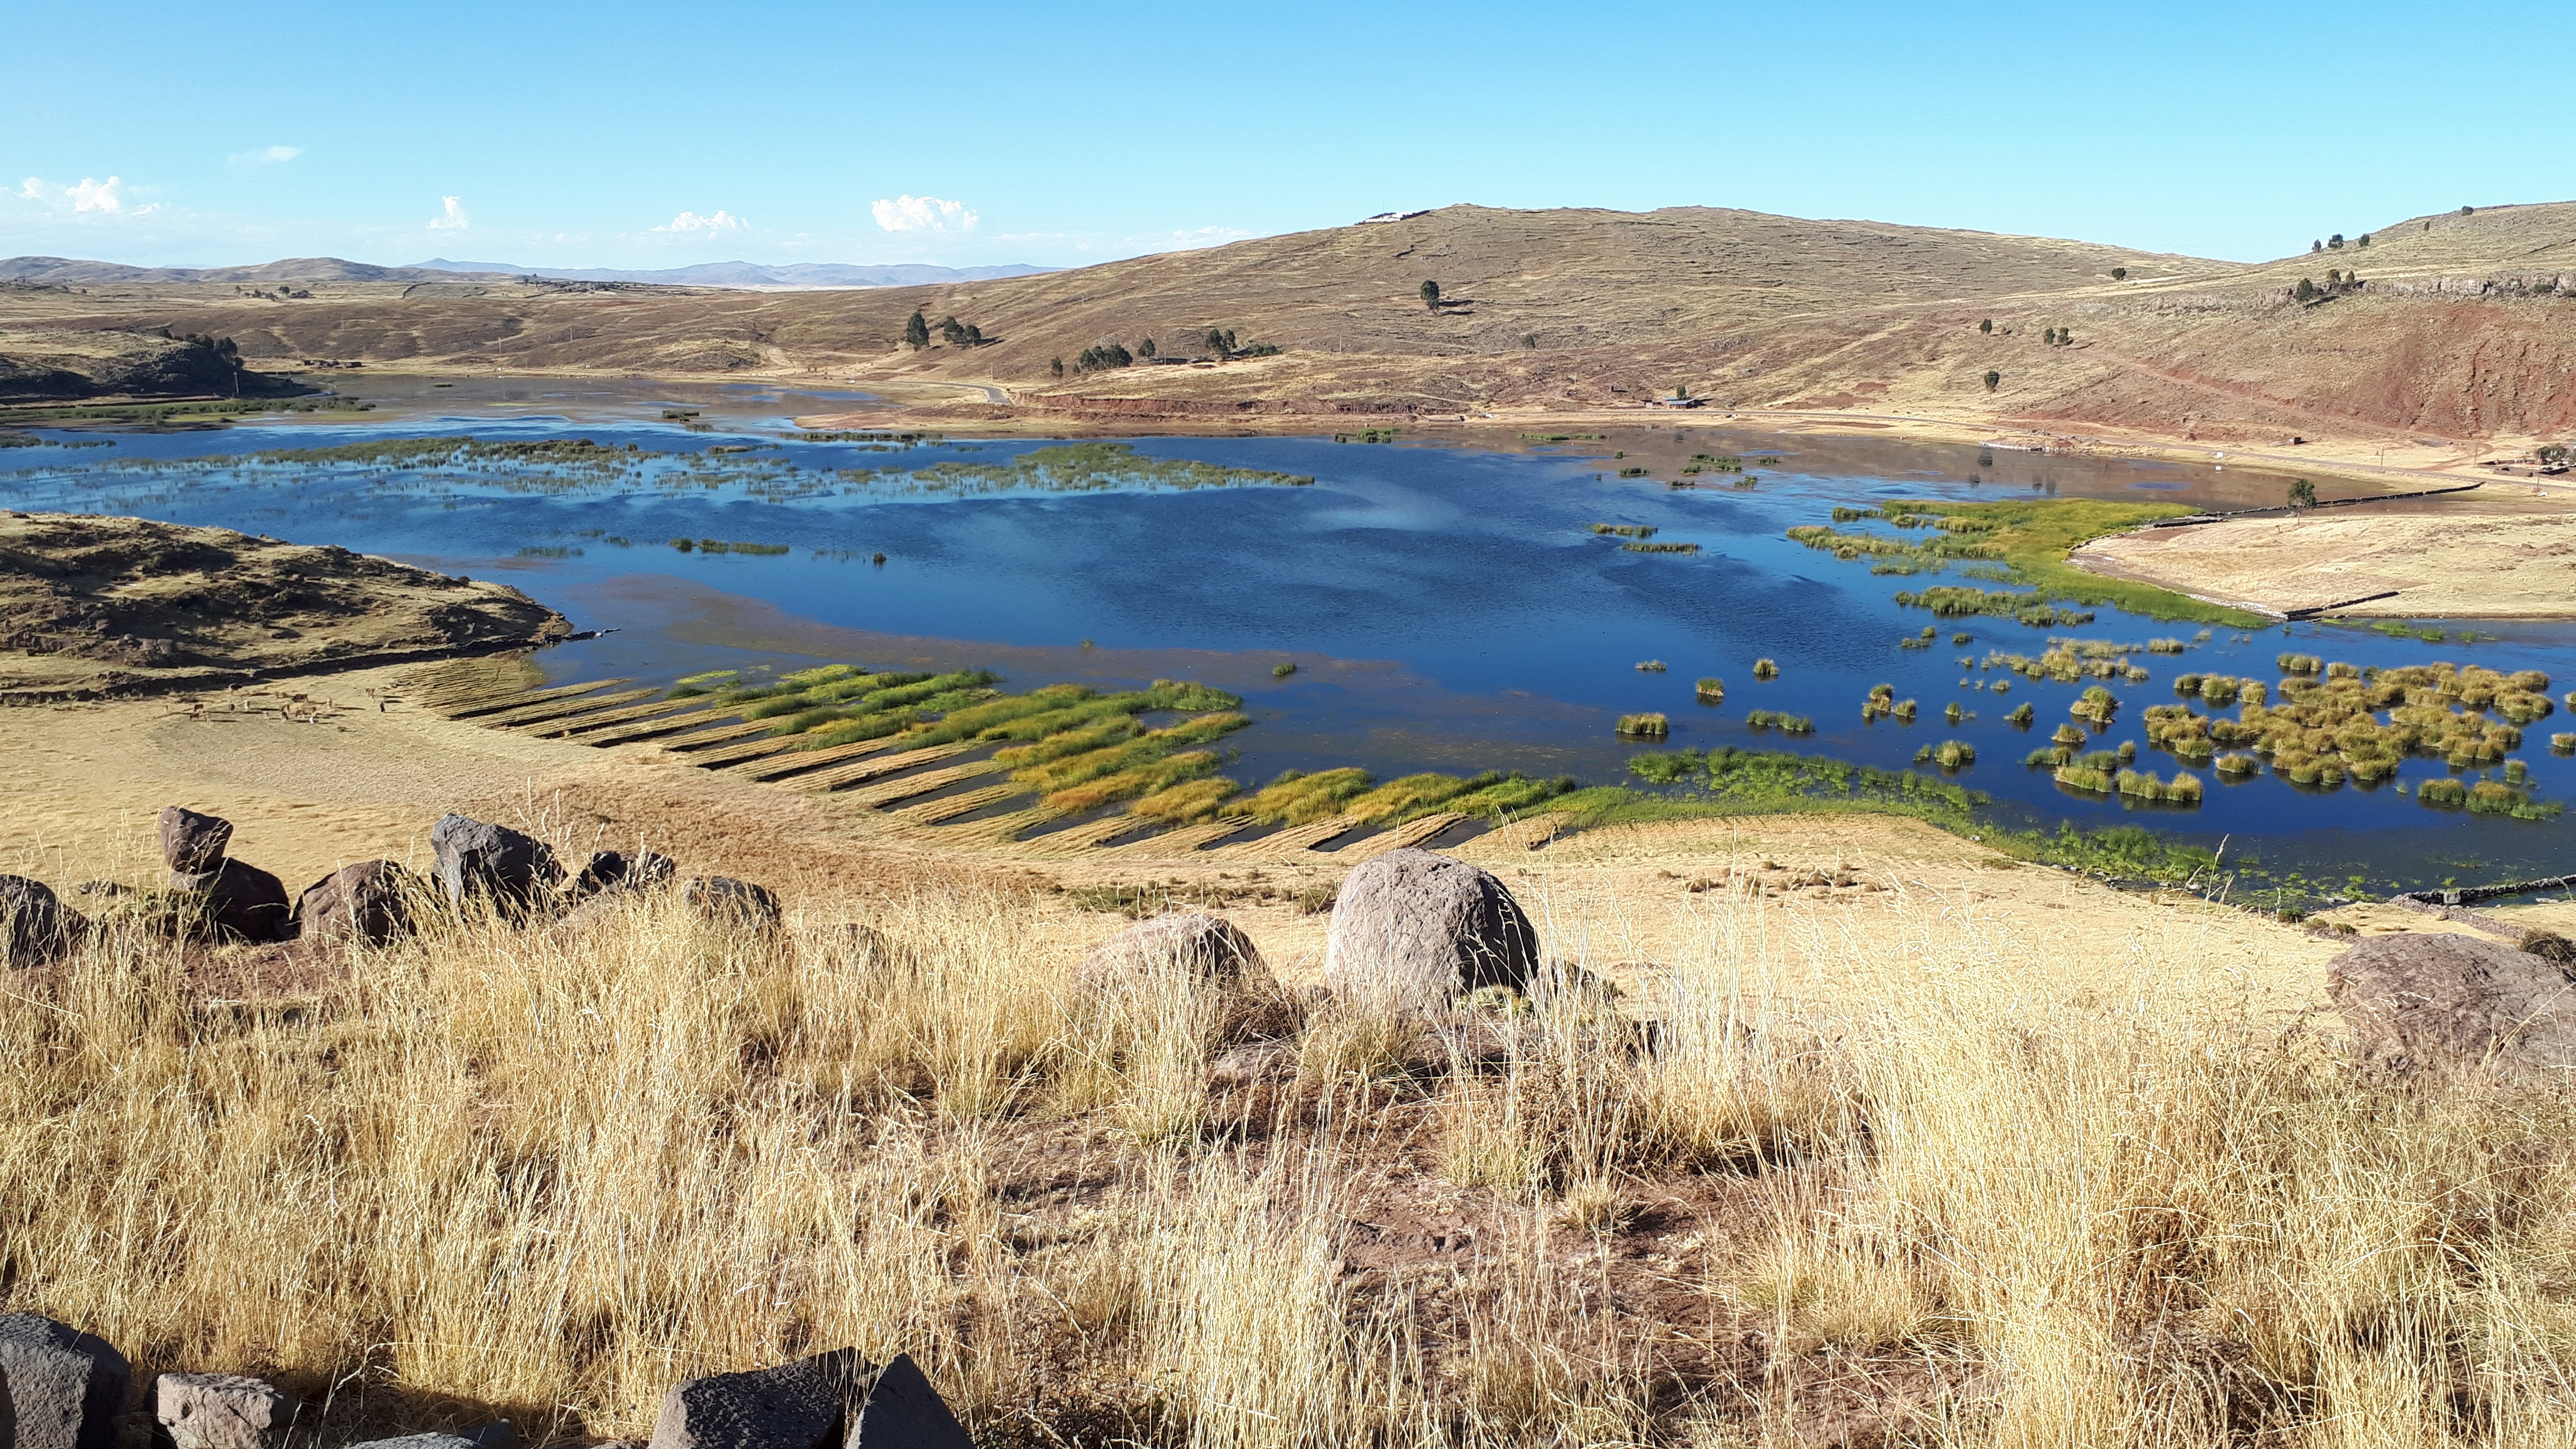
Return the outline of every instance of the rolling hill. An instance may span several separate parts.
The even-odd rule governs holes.
[[[822,378],[883,386],[981,385],[1044,417],[1271,420],[1502,407],[1585,409],[1634,403],[1678,385],[1723,404],[2093,428],[2175,439],[2371,438],[2451,442],[2576,432],[2576,203],[2425,215],[2378,227],[2336,249],[2251,266],[2070,241],[1693,207],[1641,213],[1448,207],[1389,223],[1345,226],[1046,274],[847,291],[607,291],[474,275],[318,277],[297,300],[228,296],[207,280],[155,276],[74,293],[33,287],[0,290],[0,327],[216,332],[259,360],[337,359],[386,366]],[[1276,356],[1056,376],[1050,364],[1103,341],[1203,357],[1210,328],[1282,349]],[[903,321],[915,309],[980,327],[985,346],[903,348]],[[1443,289],[1436,311],[1419,296],[1425,279]],[[298,262],[251,270],[281,280]]]

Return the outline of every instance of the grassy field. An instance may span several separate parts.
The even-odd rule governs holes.
[[[1400,1024],[1283,998],[1289,1067],[1265,1086],[1210,1086],[1232,1012],[1178,978],[1088,991],[1069,972],[1102,924],[1007,887],[934,886],[858,902],[812,897],[774,940],[647,908],[576,931],[459,926],[408,945],[286,963],[117,938],[0,996],[0,1271],[8,1305],[79,1321],[130,1351],[140,1376],[175,1366],[265,1372],[326,1402],[324,1441],[508,1414],[534,1440],[641,1436],[670,1380],[843,1344],[916,1354],[987,1444],[1772,1445],[1885,1441],[1956,1446],[2560,1445],[2576,1430],[2576,1122],[2563,1095],[2427,1094],[2356,1079],[2318,1029],[2262,1011],[2204,929],[2138,939],[2003,932],[1962,903],[1895,893],[1871,920],[1763,907],[1743,877],[1672,903],[1522,885],[1554,955],[1591,962],[1638,912],[1682,913],[1677,946],[1614,1000],[1567,988],[1478,1019],[1503,1052],[1489,1069],[1456,1068]],[[1659,1022],[1653,1053],[1619,1050],[1633,1017]]]

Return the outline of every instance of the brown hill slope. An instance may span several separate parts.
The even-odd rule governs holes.
[[[1742,407],[1797,407],[2120,429],[2171,438],[2514,438],[2576,429],[2576,203],[2414,217],[2335,251],[2252,267],[2072,242],[1691,207],[1643,214],[1450,207],[1392,224],[1340,227],[1032,277],[853,292],[754,294],[645,288],[598,293],[515,283],[318,281],[294,301],[168,282],[74,293],[0,290],[0,319],[88,330],[158,328],[234,335],[251,358],[682,375],[819,375],[894,388],[927,382],[980,386],[1042,416],[1245,416],[1626,404],[1675,385]],[[1215,366],[1144,366],[1058,379],[1049,366],[1103,340],[1201,354],[1212,326],[1285,353]],[[976,324],[991,343],[904,350],[902,320],[915,309]],[[2362,285],[2303,302],[2292,295],[2302,276],[2323,287],[2327,269],[2360,271]],[[1445,305],[1426,309],[1417,291],[1426,278],[1441,283]],[[2043,340],[2053,328],[2072,329],[2071,346]]]

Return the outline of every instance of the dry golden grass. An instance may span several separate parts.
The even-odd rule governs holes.
[[[1690,930],[1615,1004],[1582,979],[1475,1011],[1437,1047],[1403,1024],[1306,1005],[1291,1077],[1211,1091],[1204,1066],[1244,1018],[1180,978],[1087,987],[1071,971],[1091,935],[1011,890],[935,886],[855,904],[809,898],[778,938],[721,930],[649,903],[581,929],[456,925],[412,943],[283,963],[294,988],[248,986],[257,953],[184,957],[150,939],[105,938],[59,968],[14,973],[0,1010],[0,1300],[104,1333],[139,1367],[264,1371],[331,1403],[324,1439],[508,1413],[536,1437],[639,1435],[671,1379],[842,1344],[916,1354],[986,1442],[1253,1445],[1910,1442],[1960,1446],[2565,1444],[2576,1431],[2576,1116],[2565,1096],[2433,1095],[2356,1078],[2326,1041],[2188,957],[2049,963],[1958,904],[1902,894],[1868,923],[1716,890],[1679,905],[1552,899],[1544,880],[1525,888],[1558,956],[1624,933],[1612,910],[1696,911]]]

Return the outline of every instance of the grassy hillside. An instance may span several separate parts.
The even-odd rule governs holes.
[[[1035,409],[1146,416],[1623,405],[1679,384],[1727,404],[2049,423],[2206,440],[2309,438],[2491,439],[2576,432],[2576,203],[2423,216],[2373,229],[2370,242],[2253,267],[2076,242],[1697,208],[1631,213],[1450,207],[1394,224],[1340,227],[1038,276],[915,288],[782,294],[458,280],[424,284],[317,277],[290,298],[261,285],[165,282],[0,290],[0,320],[88,330],[168,327],[235,336],[253,358],[362,360],[380,365],[784,376],[985,386]],[[1057,377],[1049,364],[1104,342],[1203,356],[1209,328],[1285,350],[1270,358]],[[915,309],[977,325],[987,344],[904,349],[903,321]],[[2328,270],[2361,274],[2357,289],[2329,285]],[[1427,279],[1443,288],[1437,311],[1418,292]]]

